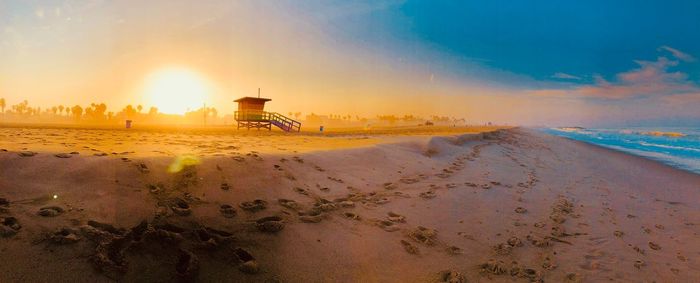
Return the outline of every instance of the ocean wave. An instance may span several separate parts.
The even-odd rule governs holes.
[[[637,143],[644,146],[649,146],[662,148],[680,150],[691,151],[696,152],[700,152],[700,149],[696,148],[687,147],[679,146],[668,145],[652,143],[641,141]]]

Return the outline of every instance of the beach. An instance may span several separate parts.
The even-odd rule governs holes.
[[[669,167],[658,162],[526,128],[470,127],[363,131],[287,134],[276,132],[205,130],[160,131],[5,127],[0,130],[0,282],[70,281],[75,282],[244,282],[646,282],[700,282],[700,203],[700,175]]]

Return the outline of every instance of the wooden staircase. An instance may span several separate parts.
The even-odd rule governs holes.
[[[252,110],[248,110],[246,111],[236,111],[233,116],[238,123],[238,128],[244,127],[249,129],[254,128],[258,129],[263,128],[271,130],[271,124],[286,132],[300,132],[301,123],[297,121],[275,112],[258,111]]]
[[[276,126],[286,132],[299,132],[300,130],[301,123],[278,113],[274,112],[270,113],[270,120],[271,124]]]

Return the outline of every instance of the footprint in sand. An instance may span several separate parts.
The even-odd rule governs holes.
[[[542,238],[529,234],[526,238],[533,246],[540,247],[546,247],[550,246],[550,242],[549,242],[548,238]]]
[[[418,227],[409,233],[408,236],[415,241],[426,245],[433,245],[436,243],[437,239],[437,231],[433,229],[427,228],[422,226],[418,226]]]
[[[395,223],[388,220],[379,220],[375,222],[375,225],[379,226],[382,229],[387,232],[394,232],[399,230],[400,228],[395,225]]]
[[[346,208],[351,208],[355,207],[355,203],[353,201],[347,200],[345,200],[340,202],[341,207]]]
[[[308,190],[298,187],[295,187],[294,190],[296,192],[303,195],[309,195],[309,194]]]
[[[37,152],[29,151],[21,151],[17,154],[21,157],[32,157],[38,154]]]
[[[173,212],[174,213],[181,216],[186,216],[191,214],[191,209],[189,204],[184,200],[180,198],[174,198],[170,207],[170,208]]]
[[[552,261],[549,257],[545,257],[545,258],[542,264],[542,268],[549,271],[556,269],[558,265]]]
[[[300,205],[296,201],[287,199],[278,199],[278,203],[282,206],[291,209],[296,210],[300,208]]]
[[[351,212],[344,212],[343,215],[347,218],[353,220],[361,220],[361,217],[355,213]]]
[[[502,255],[510,255],[512,252],[513,248],[514,247],[505,243],[501,243],[494,246],[493,249],[497,254]]]
[[[177,262],[175,268],[177,276],[187,281],[195,280],[199,271],[200,265],[199,261],[196,255],[191,252],[181,249],[180,248]]]
[[[21,226],[15,217],[0,217],[0,236],[3,237],[9,237],[15,235],[21,228]]]
[[[420,179],[415,177],[403,177],[405,178],[401,178],[400,181],[401,182],[405,184],[411,184],[416,183],[420,181]]]
[[[230,185],[227,183],[223,183],[220,185],[220,189],[227,191],[231,189]]]
[[[255,212],[266,209],[267,207],[267,202],[263,200],[257,199],[256,199],[252,201],[243,202],[239,204],[239,207],[244,210],[251,212]]]
[[[436,197],[437,196],[435,192],[436,191],[430,190],[428,191],[422,192],[418,195],[422,198],[427,199],[431,199]]]
[[[393,190],[397,188],[397,185],[391,182],[388,182],[383,184],[384,189],[389,190]]]
[[[564,282],[569,283],[578,283],[583,282],[583,277],[581,274],[577,273],[567,273],[564,278]]]
[[[228,204],[224,204],[222,205],[221,205],[219,210],[222,215],[227,218],[231,218],[236,216],[237,212],[235,208],[232,206]]]
[[[260,231],[270,233],[276,233],[280,231],[284,228],[285,224],[282,218],[278,216],[270,216],[268,217],[264,217],[257,220],[256,221],[256,226]]]
[[[306,223],[318,223],[322,221],[325,215],[320,212],[314,213],[312,211],[312,213],[304,215],[299,216],[299,220]]]
[[[634,262],[634,266],[639,269],[647,264],[642,260],[637,260]]]
[[[253,256],[247,251],[241,248],[233,248],[233,255],[238,262],[238,269],[245,273],[251,274],[255,274],[259,272],[259,266],[257,262]]]
[[[507,240],[507,244],[513,247],[519,247],[523,246],[522,240],[517,237],[513,236]]]
[[[522,207],[517,207],[514,211],[517,213],[522,214],[526,213],[527,211],[528,210]]]
[[[464,283],[468,282],[465,276],[462,274],[455,271],[450,270],[446,270],[439,273],[439,282],[452,283]]]
[[[653,250],[660,250],[661,248],[661,246],[655,243],[650,241],[649,243],[648,241],[648,246]]]
[[[53,155],[58,158],[71,158],[72,156],[71,154],[65,153],[60,153]]]
[[[139,164],[136,164],[137,169],[143,174],[146,174],[150,173],[150,169],[148,168],[146,164],[142,163],[137,163]]]
[[[446,252],[451,255],[458,255],[463,254],[463,250],[461,248],[454,246],[449,246],[446,248]]]
[[[388,212],[387,215],[388,216],[387,219],[392,222],[401,223],[405,223],[406,221],[406,217],[402,215],[392,212]]]
[[[400,242],[403,247],[405,250],[406,251],[411,254],[419,254],[419,248],[416,246],[405,240],[401,240]]]
[[[9,207],[10,203],[7,199],[3,198],[0,198],[0,213],[5,213],[9,211]]]
[[[37,213],[41,216],[48,217],[52,217],[57,216],[63,213],[64,209],[60,207],[56,206],[49,206],[47,207],[42,207]]]

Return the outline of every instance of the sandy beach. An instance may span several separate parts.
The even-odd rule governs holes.
[[[92,130],[48,128],[0,128],[0,282],[176,282],[532,282],[700,282],[700,203],[700,176],[666,166],[660,163],[528,129],[460,128],[427,132],[413,131],[348,132],[323,135],[305,133],[294,135],[260,132],[183,131],[179,132]]]

